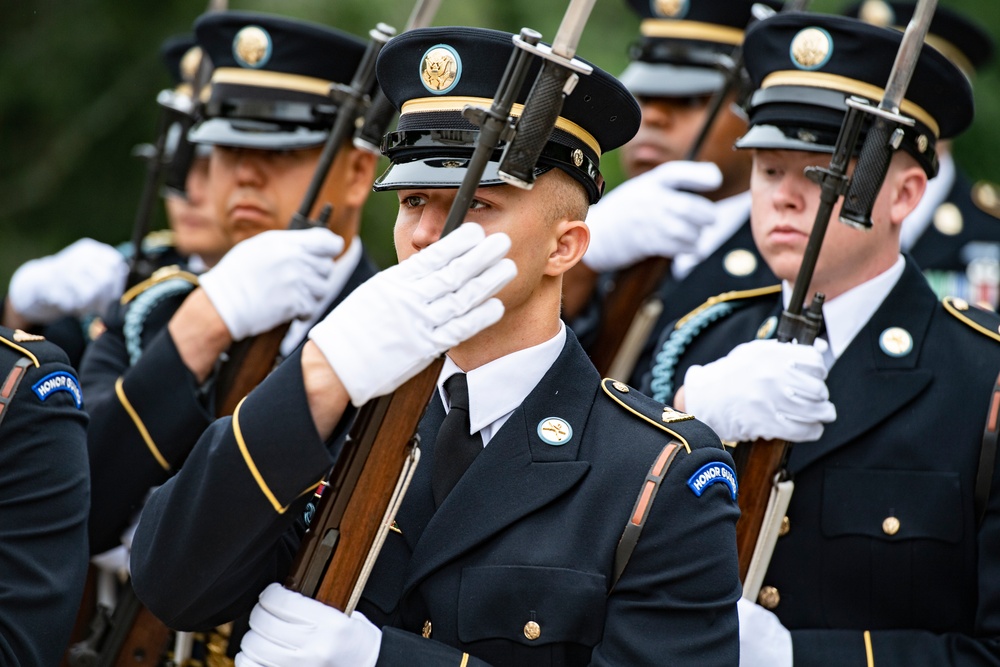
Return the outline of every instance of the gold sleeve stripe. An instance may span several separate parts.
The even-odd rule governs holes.
[[[249,453],[239,423],[239,413],[242,405],[245,400],[245,396],[238,404],[234,411],[232,418],[232,426],[237,444],[247,466],[253,477],[264,495],[278,514],[283,514],[287,508],[282,506],[267,485]]]
[[[834,90],[848,94],[861,96],[871,100],[880,100],[886,95],[883,88],[848,77],[823,72],[786,70],[773,72],[765,77],[759,88],[764,89],[776,86],[801,86]],[[929,128],[936,138],[940,136],[940,128],[933,116],[924,109],[911,101],[904,99],[900,107],[901,113],[914,118]]]
[[[460,667],[467,667],[469,659],[469,654],[467,653],[463,653],[462,658],[460,665]]]
[[[119,377],[116,381],[115,386],[116,393],[123,407],[132,420],[148,449],[155,459],[164,470],[169,471],[171,467],[153,441],[147,429],[135,410],[125,395],[123,388],[123,378]]]
[[[864,637],[866,653],[867,663],[867,667],[874,667],[874,662],[872,644],[870,631],[864,631]]]
[[[23,347],[18,345],[4,337],[0,335],[0,341],[24,355],[30,358],[36,368],[40,367],[40,364],[36,356]]]

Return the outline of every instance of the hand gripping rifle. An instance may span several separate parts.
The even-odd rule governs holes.
[[[898,110],[916,66],[937,0],[920,0],[904,35],[881,102],[874,108],[864,99],[852,97],[846,101],[848,108],[837,139],[829,168],[809,167],[805,170],[807,176],[821,186],[820,203],[788,307],[782,314],[775,336],[781,341],[810,345],[818,335],[822,319],[823,293],[816,293],[807,309],[803,309],[805,299],[834,206],[841,195],[846,196],[840,222],[866,229],[871,228],[870,215],[875,198],[883,183],[893,151],[899,146],[902,137],[897,127],[913,124],[913,120],[899,115]],[[791,499],[794,483],[786,468],[792,444],[781,440],[760,440],[735,447],[734,455],[741,489],[739,500],[741,515],[737,525],[737,545],[744,598],[756,600],[779,534],[779,528]],[[852,178],[847,176],[848,166],[855,151],[861,130],[869,113],[876,118],[868,132]],[[859,193],[850,212],[848,206],[854,192]]]
[[[375,86],[375,63],[382,48],[395,33],[394,29],[381,22],[369,32],[370,40],[350,84],[331,84],[330,97],[337,103],[336,120],[327,138],[311,180],[299,208],[289,223],[288,230],[325,226],[332,212],[330,205],[325,205],[314,222],[310,216],[331,167],[342,145],[355,130],[357,120],[370,101],[369,94]],[[230,347],[227,360],[220,369],[216,381],[216,417],[231,415],[239,401],[261,382],[273,368],[282,341],[291,323],[286,323],[259,335],[236,342]]]
[[[390,395],[372,400],[362,407],[341,452],[285,584],[288,587],[348,613],[354,610],[419,458],[418,422],[431,397],[443,363],[442,357]],[[525,28],[513,39],[515,47],[490,108],[466,106],[463,115],[481,128],[472,157],[445,224],[444,235],[463,223],[486,166],[502,140],[509,143],[505,154],[522,155],[517,176],[528,188],[533,181],[534,162],[528,163],[531,154],[538,155],[551,130],[564,96],[563,86],[544,86],[548,94],[538,97],[539,81],[552,74],[544,65],[517,124],[510,113],[535,57],[541,56],[547,61],[587,67],[584,63],[570,59],[594,0],[572,0],[551,51],[540,43],[541,34]],[[543,125],[532,124],[534,141],[542,141],[538,146],[522,142],[516,154],[512,146],[537,111],[550,122],[547,131]],[[556,45],[570,45],[561,54]],[[556,104],[556,114],[552,115],[550,106]]]
[[[663,309],[663,303],[655,293],[670,269],[672,260],[666,257],[651,257],[617,273],[612,290],[605,296],[597,338],[593,346],[592,360],[603,376],[627,379],[632,373],[642,349]],[[697,160],[711,129],[722,111],[724,102],[734,93],[744,88],[742,46],[737,46],[731,54],[717,56],[716,66],[725,73],[723,85],[715,91],[709,101],[705,118],[699,132],[684,159],[691,161]],[[753,4],[751,24],[774,14],[774,10],[764,4]],[[787,0],[781,12],[805,11],[810,0]]]

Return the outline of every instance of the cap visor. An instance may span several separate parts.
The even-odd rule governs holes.
[[[258,121],[212,118],[199,123],[189,133],[189,140],[196,143],[267,150],[292,150],[310,148],[324,144],[329,133],[324,130],[311,130],[301,126],[290,126]]]
[[[791,150],[824,153],[832,153],[835,146],[819,141],[811,141],[797,135],[790,135],[777,126],[769,125],[756,125],[735,142],[735,148],[740,149],[758,149]]]
[[[724,76],[718,71],[703,67],[687,67],[661,63],[651,63],[635,61],[628,65],[619,79],[633,95],[649,97],[686,97],[711,95],[724,85]]]
[[[392,190],[422,188],[459,188],[464,178],[470,161],[468,158],[448,157],[446,158],[426,158],[391,164],[387,170],[376,180],[372,190],[377,192]],[[485,187],[505,184],[498,175],[499,161],[488,161],[479,185]],[[548,171],[552,167],[540,166],[534,169],[536,177]]]

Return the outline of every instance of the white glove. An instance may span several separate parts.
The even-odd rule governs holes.
[[[324,227],[304,230],[271,230],[242,241],[232,248],[217,265],[199,278],[199,284],[215,307],[234,340],[239,340],[268,331],[281,324],[300,318],[306,319],[314,315],[330,295],[329,283],[334,269],[333,258],[340,254],[344,240]]]
[[[712,191],[722,184],[722,175],[716,164],[704,162],[671,161],[621,184],[590,208],[586,221],[591,231],[590,244],[583,258],[585,264],[597,273],[625,268],[649,257],[674,257],[682,253],[693,252],[703,229],[713,223],[716,215],[714,203],[704,197],[681,190]]]
[[[729,441],[747,441],[759,438],[803,442],[817,440],[823,433],[823,424],[836,420],[836,411],[824,381],[828,373],[822,355],[828,343],[820,338],[811,346],[780,342],[772,339],[751,341],[737,346],[725,357],[703,366],[693,366],[687,370],[684,380],[685,410],[713,428],[721,439]]]
[[[39,324],[46,324],[66,315],[80,316],[93,313],[104,314],[110,304],[120,298],[123,292],[128,272],[127,262],[121,253],[112,246],[84,237],[53,255],[29,261],[17,269],[10,282],[8,298],[13,309],[27,320]]]
[[[504,313],[502,302],[491,298],[517,274],[512,260],[503,259],[510,247],[510,238],[501,232],[487,236],[477,223],[465,223],[449,235],[413,256],[371,278],[357,289],[308,333],[339,377],[355,406],[363,405],[371,398],[389,393],[425,368],[437,356],[499,321]]]
[[[382,631],[357,610],[350,616],[296,592],[291,591],[276,583],[271,583],[262,593],[249,618],[250,631],[241,640],[241,651],[235,658],[236,667],[371,667],[375,665],[379,654]]]
[[[738,602],[740,645],[740,667],[793,667],[793,647],[790,633],[781,623],[775,614],[748,600],[740,598]]]

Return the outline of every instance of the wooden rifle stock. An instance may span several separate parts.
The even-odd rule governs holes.
[[[280,350],[280,346],[291,324],[286,323],[262,334],[236,342],[229,349],[227,362],[223,364],[218,373],[216,393],[216,417],[231,416],[239,402],[259,384],[273,369]]]
[[[732,451],[741,490],[747,490],[738,494],[738,502],[741,514],[736,526],[740,581],[745,581],[763,525],[772,487],[776,476],[783,470],[789,447],[787,442],[782,440],[759,440],[752,443],[742,443]]]
[[[638,341],[638,347],[624,345],[634,327],[641,326],[637,315],[647,303],[656,298],[653,293],[670,270],[671,259],[663,257],[651,257],[623,270],[616,276],[613,289],[604,300],[600,326],[590,359],[602,376],[611,376],[613,368],[622,375],[621,379],[626,380],[646,339]],[[622,359],[627,354],[631,359]]]
[[[288,588],[302,593],[347,613],[352,611],[386,533],[393,520],[401,473],[418,452],[415,435],[419,421],[431,397],[443,364],[443,356],[390,395],[371,400],[361,408],[321,497],[316,511],[285,584]]]

